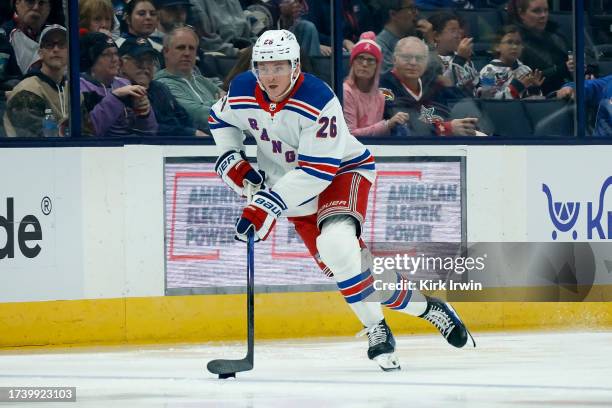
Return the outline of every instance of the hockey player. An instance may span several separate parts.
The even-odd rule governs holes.
[[[294,34],[285,30],[269,30],[260,35],[253,48],[251,70],[239,75],[231,82],[228,94],[211,107],[209,124],[220,155],[216,163],[216,173],[237,193],[245,197],[251,191],[256,191],[236,225],[236,239],[245,240],[248,233],[253,232],[256,240],[265,240],[280,216],[287,216],[321,268],[335,279],[342,294],[365,328],[369,342],[368,357],[376,361],[383,370],[400,369],[399,361],[394,354],[395,340],[384,319],[380,302],[365,301],[374,291],[371,270],[362,271],[361,258],[362,242],[360,238],[365,217],[369,190],[376,176],[374,159],[368,149],[349,133],[339,102],[330,88],[321,80],[300,70],[300,50]],[[444,302],[422,295],[419,291],[399,290],[383,303],[390,308],[421,317],[433,323],[450,343],[461,348],[468,341],[466,328],[452,308]],[[266,178],[250,166],[244,154],[243,131],[251,132],[257,143],[257,161]]]

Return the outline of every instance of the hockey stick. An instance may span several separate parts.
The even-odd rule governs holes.
[[[207,365],[208,371],[214,374],[218,374],[220,379],[235,377],[237,372],[250,371],[254,366],[254,233],[252,230],[247,233],[247,326],[247,354],[244,359],[236,360],[227,360],[223,359],[211,360]],[[248,201],[251,202],[252,193],[250,189],[247,189],[247,193]]]

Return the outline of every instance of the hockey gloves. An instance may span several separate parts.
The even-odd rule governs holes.
[[[241,196],[246,197],[249,193],[252,194],[261,189],[263,185],[264,179],[261,174],[254,169],[246,159],[244,152],[232,151],[228,151],[218,158],[215,165],[215,170],[225,183],[231,187],[235,192]]]
[[[255,242],[266,239],[276,223],[277,218],[281,215],[282,211],[288,209],[278,195],[270,191],[261,190],[254,194],[250,204],[245,207],[239,220],[236,225],[236,239],[242,241],[246,242],[249,231],[254,233]]]

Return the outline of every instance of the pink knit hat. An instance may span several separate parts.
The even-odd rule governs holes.
[[[369,31],[361,34],[359,41],[356,44],[351,51],[349,63],[352,65],[354,59],[359,55],[363,53],[369,53],[375,57],[378,65],[382,60],[382,54],[380,46],[375,42],[376,35],[373,31]]]

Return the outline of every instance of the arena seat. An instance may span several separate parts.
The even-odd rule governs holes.
[[[489,55],[487,56],[475,56],[471,59],[477,71],[480,72],[482,68],[490,62],[493,58],[493,57]]]
[[[456,14],[460,16],[466,23],[466,34],[474,38],[474,43],[490,43],[493,41],[495,34],[503,24],[501,15],[497,9],[482,8],[482,9],[465,10],[461,9],[455,10]]]
[[[237,57],[223,56],[217,56],[211,59],[215,62],[215,70],[218,77],[222,79],[226,77],[235,65],[237,61]]]
[[[597,65],[599,66],[599,73],[600,77],[606,76],[608,75],[612,75],[612,59],[603,59],[598,61]]]
[[[574,104],[563,100],[549,99],[547,100],[523,100],[522,103],[525,109],[527,117],[531,123],[533,128],[533,136],[542,137],[570,137],[574,134],[573,118]]]
[[[533,133],[533,129],[520,100],[508,100],[480,99],[479,103],[483,119],[481,120],[491,124],[491,129],[488,134],[497,136],[508,137],[530,137]]]

